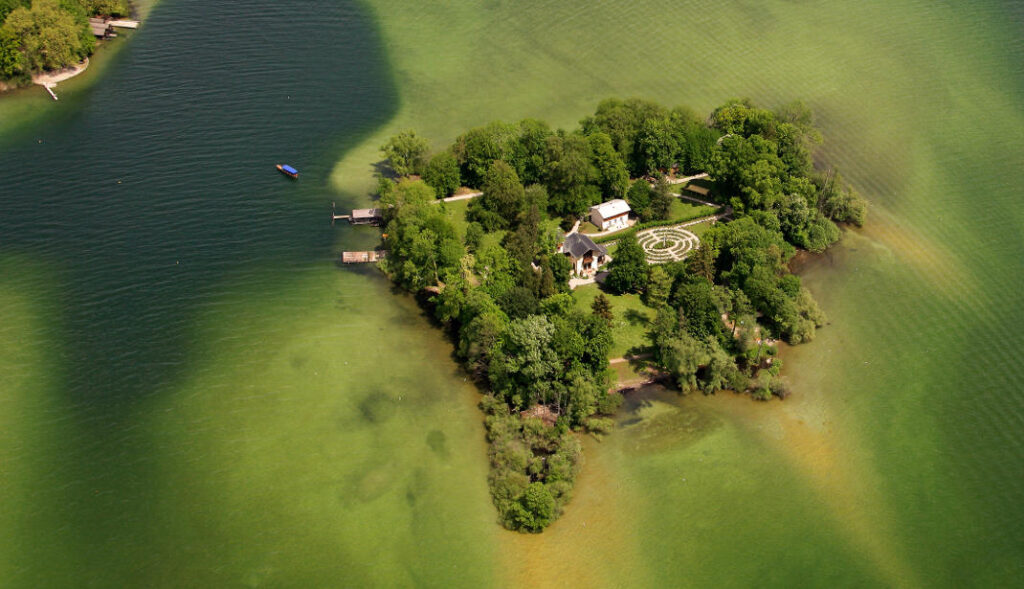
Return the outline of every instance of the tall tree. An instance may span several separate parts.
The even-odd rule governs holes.
[[[8,14],[17,8],[22,7],[29,8],[31,4],[30,0],[0,0],[0,22],[1,24]]]
[[[630,172],[635,176],[641,176],[646,170],[636,165],[638,159],[635,155],[638,134],[646,121],[653,119],[663,119],[666,115],[665,108],[654,102],[636,98],[626,99],[608,99],[600,102],[594,115],[581,120],[582,131],[588,135],[600,131],[609,135],[616,150],[630,168]]]
[[[517,124],[516,136],[509,148],[512,154],[507,154],[510,163],[516,170],[523,184],[531,184],[543,181],[545,172],[547,141],[553,132],[546,122],[533,119],[524,119]]]
[[[481,186],[487,173],[494,161],[500,159],[508,162],[514,158],[513,147],[517,133],[517,127],[511,124],[495,121],[483,127],[474,128],[459,136],[456,140],[452,148],[461,166],[463,180],[468,186],[475,187]]]
[[[25,64],[30,71],[35,72],[61,68],[77,62],[92,53],[95,41],[87,22],[78,20],[55,0],[35,0],[30,8],[19,7],[12,11],[5,20],[4,27],[19,38],[25,57]]]
[[[380,149],[382,155],[389,163],[394,172],[400,176],[406,176],[421,171],[423,160],[429,148],[429,144],[426,139],[419,136],[414,130],[409,129],[402,131],[389,139]]]
[[[642,293],[647,283],[649,269],[644,251],[633,234],[629,234],[619,239],[618,244],[614,257],[609,265],[609,273],[604,284],[612,291],[619,294],[630,293]]]
[[[645,301],[648,306],[657,309],[667,304],[672,285],[672,277],[660,266],[656,266],[651,267],[649,275],[648,281],[645,291]]]
[[[653,194],[651,187],[645,178],[640,178],[633,182],[626,195],[626,199],[632,211],[640,217],[642,221],[651,220],[651,201]]]
[[[665,220],[669,218],[671,206],[674,198],[671,193],[671,186],[664,175],[659,175],[658,179],[651,194],[650,211],[650,218],[656,220]]]
[[[610,325],[614,318],[610,302],[607,296],[603,293],[599,293],[597,297],[593,301],[591,305],[592,313]]]
[[[660,117],[646,119],[642,123],[636,137],[634,152],[634,170],[641,171],[646,174],[652,174],[660,170],[668,170],[676,161],[678,150],[678,141],[674,136],[668,120]]]
[[[559,216],[578,215],[600,200],[600,190],[596,184],[597,172],[592,162],[590,144],[584,136],[577,134],[562,134],[549,137],[547,143],[547,157],[545,183],[550,193],[549,206]]]
[[[453,195],[461,184],[461,176],[457,158],[449,151],[444,151],[432,157],[423,172],[423,180],[433,187],[439,199]]]
[[[508,164],[501,160],[495,160],[491,165],[487,173],[482,186],[483,195],[470,204],[470,210],[471,216],[489,230],[506,229],[512,226],[523,210],[525,199],[525,191],[515,170]]]
[[[6,27],[0,26],[0,78],[12,78],[23,73],[25,66],[25,60],[24,56],[20,50],[21,44],[17,35]]]
[[[595,132],[587,137],[590,144],[594,166],[597,171],[597,180],[601,188],[602,196],[620,198],[624,195],[629,183],[629,175],[624,160],[615,150],[609,135],[603,132]]]
[[[503,335],[499,349],[492,354],[491,360],[490,381],[495,390],[503,395],[513,407],[522,407],[549,400],[561,361],[551,349],[550,345],[556,328],[547,317],[540,315],[531,315],[520,319],[513,320]]]

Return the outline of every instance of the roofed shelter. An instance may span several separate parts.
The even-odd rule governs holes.
[[[627,202],[622,199],[615,199],[590,207],[590,217],[591,223],[597,227],[600,231],[625,228],[628,224],[630,208]]]
[[[578,275],[588,275],[597,271],[599,267],[607,261],[607,249],[600,245],[594,243],[590,237],[579,233],[573,233],[566,236],[565,240],[559,248],[559,252],[565,254],[571,261],[574,273]]]
[[[89,18],[89,24],[92,34],[99,39],[106,39],[117,36],[111,24],[107,21],[101,18],[92,17],[94,18]]]
[[[353,210],[349,219],[351,224],[361,224],[380,225],[383,221],[383,209],[372,208],[370,209],[357,209]]]

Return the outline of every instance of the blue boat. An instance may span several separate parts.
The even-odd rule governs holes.
[[[294,178],[298,178],[298,171],[290,165],[284,164],[277,164],[277,169],[287,176]]]

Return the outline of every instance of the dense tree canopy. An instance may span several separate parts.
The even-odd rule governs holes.
[[[423,172],[423,180],[434,189],[439,198],[449,197],[457,191],[461,184],[461,175],[457,159],[450,151],[444,151],[435,155],[430,159]]]
[[[84,16],[84,12],[70,12],[56,0],[34,0],[30,8],[18,7],[10,12],[4,22],[4,28],[20,40],[20,44],[24,57],[24,67],[33,72],[44,70],[58,69],[79,61],[91,54],[95,44],[95,40]]]
[[[609,272],[605,284],[612,292],[621,294],[626,293],[641,293],[647,285],[649,267],[646,260],[646,256],[634,235],[629,234],[619,240],[614,256],[609,266]]]
[[[525,190],[514,168],[502,160],[495,160],[491,164],[484,178],[482,187],[483,195],[470,204],[469,215],[470,219],[481,224],[488,231],[508,229],[515,224],[525,205]]]
[[[20,75],[25,71],[26,64],[25,55],[20,51],[21,44],[19,36],[7,27],[0,27],[0,78],[13,78]]]
[[[121,0],[0,0],[0,79],[14,80],[18,83],[27,82],[31,74],[47,70],[59,69],[79,62],[93,52],[96,42],[87,21],[89,15],[124,16],[129,14],[127,3]]]
[[[412,129],[402,131],[388,140],[380,149],[382,155],[397,175],[404,176],[421,172],[424,164],[424,159],[429,149],[429,144],[427,140],[419,135]]]

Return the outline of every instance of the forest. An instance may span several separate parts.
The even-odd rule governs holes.
[[[826,317],[788,265],[797,251],[821,252],[841,237],[839,224],[862,225],[867,205],[832,169],[816,170],[811,155],[822,140],[806,107],[798,103],[767,111],[746,100],[731,100],[703,118],[683,106],[670,109],[643,99],[607,99],[573,131],[551,128],[542,121],[496,122],[466,131],[445,149],[431,155],[429,142],[410,129],[395,135],[380,149],[389,171],[380,175],[378,189],[386,214],[384,271],[401,287],[419,295],[452,336],[458,357],[483,389],[490,463],[489,485],[503,525],[510,529],[537,533],[557,518],[568,502],[579,466],[579,432],[606,433],[621,399],[608,364],[613,338],[609,298],[635,292],[656,314],[648,332],[651,371],[683,392],[733,390],[764,400],[787,395],[773,343],[777,338],[792,344],[810,341]],[[625,198],[641,222],[666,222],[674,198],[667,177],[707,172],[712,182],[710,198],[732,211],[731,220],[709,227],[696,251],[680,262],[652,266],[632,233],[617,239],[601,294],[587,310],[579,308],[569,289],[571,263],[557,249],[565,234],[593,205],[612,198]],[[461,191],[464,186],[482,191],[462,212],[439,200]]]
[[[12,85],[21,85],[29,82],[32,75],[43,71],[56,70],[75,64],[92,54],[97,42],[88,24],[88,18],[95,15],[112,16],[125,16],[129,14],[128,4],[123,0],[0,0],[0,80]]]

